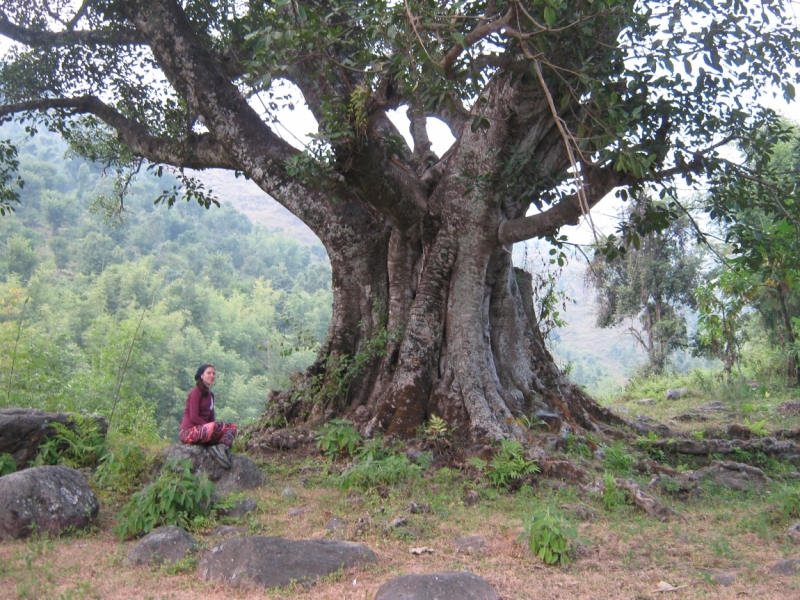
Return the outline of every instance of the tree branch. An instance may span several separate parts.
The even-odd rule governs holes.
[[[137,31],[127,28],[112,28],[101,30],[77,30],[69,29],[58,32],[33,30],[21,27],[11,22],[4,13],[0,13],[0,34],[16,42],[32,47],[61,47],[79,45],[86,45],[93,46],[100,45],[117,47],[121,46],[140,45],[145,42]]]
[[[211,135],[190,133],[181,139],[170,139],[153,136],[146,127],[137,121],[126,117],[94,96],[83,96],[74,98],[50,98],[9,105],[0,106],[0,118],[24,112],[58,110],[71,114],[89,114],[96,117],[114,129],[117,133],[119,140],[128,146],[135,155],[143,157],[154,163],[161,163],[183,168],[201,169],[212,168],[241,169],[240,165],[233,160],[224,149]]]

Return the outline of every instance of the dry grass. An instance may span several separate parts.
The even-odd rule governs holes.
[[[369,493],[353,497],[336,488],[322,469],[309,474],[308,466],[325,467],[323,460],[278,456],[264,463],[272,484],[250,495],[260,504],[256,516],[236,523],[253,534],[283,536],[291,539],[334,537],[325,525],[333,516],[346,521],[349,527],[339,537],[366,544],[379,555],[376,567],[338,574],[307,589],[255,590],[234,589],[200,580],[190,562],[181,569],[145,569],[128,567],[122,560],[135,541],[119,542],[112,534],[114,508],[106,500],[97,530],[59,539],[0,543],[0,589],[4,598],[203,599],[242,598],[371,599],[382,583],[400,574],[468,569],[486,579],[506,599],[702,598],[800,598],[800,579],[769,574],[768,568],[778,560],[798,554],[782,534],[787,524],[774,524],[765,517],[770,495],[746,494],[710,490],[704,497],[683,502],[665,498],[682,516],[671,524],[654,521],[626,505],[609,513],[598,499],[578,497],[576,489],[547,483],[509,495],[479,486],[482,499],[479,505],[467,508],[460,500],[464,487],[474,485],[449,470],[393,491],[386,499]],[[566,568],[545,567],[518,540],[525,517],[540,507],[555,507],[584,501],[598,516],[580,524],[574,562]],[[485,537],[488,551],[472,555],[455,553],[454,539],[472,534]],[[397,516],[404,516],[421,537],[413,540],[386,525]],[[735,584],[724,588],[710,581],[710,575],[721,571],[736,574]],[[412,515],[406,509],[411,500],[430,504],[432,512]],[[194,533],[205,548],[214,544],[209,528]],[[657,592],[657,586],[662,580],[681,589],[673,592]],[[410,547],[432,547],[434,554],[412,555]],[[294,498],[281,496],[288,485],[298,493]],[[307,509],[301,514],[288,514],[295,508]],[[367,523],[358,530],[359,517]]]

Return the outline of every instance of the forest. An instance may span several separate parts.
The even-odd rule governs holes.
[[[197,365],[206,362],[215,364],[220,375],[216,385],[219,419],[245,423],[262,414],[269,389],[288,387],[290,375],[311,363],[328,327],[331,310],[331,271],[322,246],[301,244],[290,232],[267,231],[227,204],[208,209],[195,203],[178,202],[171,208],[154,204],[171,178],[142,177],[129,189],[123,210],[110,213],[102,207],[104,199],[116,198],[112,180],[96,165],[68,154],[66,145],[58,136],[40,135],[26,142],[19,156],[19,172],[25,182],[17,210],[0,218],[0,406],[24,406],[47,410],[102,414],[122,435],[174,439]],[[26,137],[22,126],[4,126],[3,133],[17,139]]]

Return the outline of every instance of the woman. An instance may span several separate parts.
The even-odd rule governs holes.
[[[237,426],[233,424],[215,421],[214,404],[214,394],[209,390],[215,379],[215,369],[213,365],[201,365],[195,375],[196,386],[192,389],[188,396],[180,430],[179,438],[182,443],[210,445],[209,450],[213,458],[222,466],[227,469],[231,469],[231,463],[228,457],[228,452],[237,433]]]

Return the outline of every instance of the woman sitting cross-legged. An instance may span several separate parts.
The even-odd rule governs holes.
[[[226,469],[230,469],[232,465],[228,454],[237,433],[237,425],[219,421],[215,421],[214,404],[214,396],[210,389],[215,379],[216,373],[213,365],[202,365],[195,374],[196,385],[188,395],[180,430],[179,438],[182,443],[207,445],[214,460]]]

